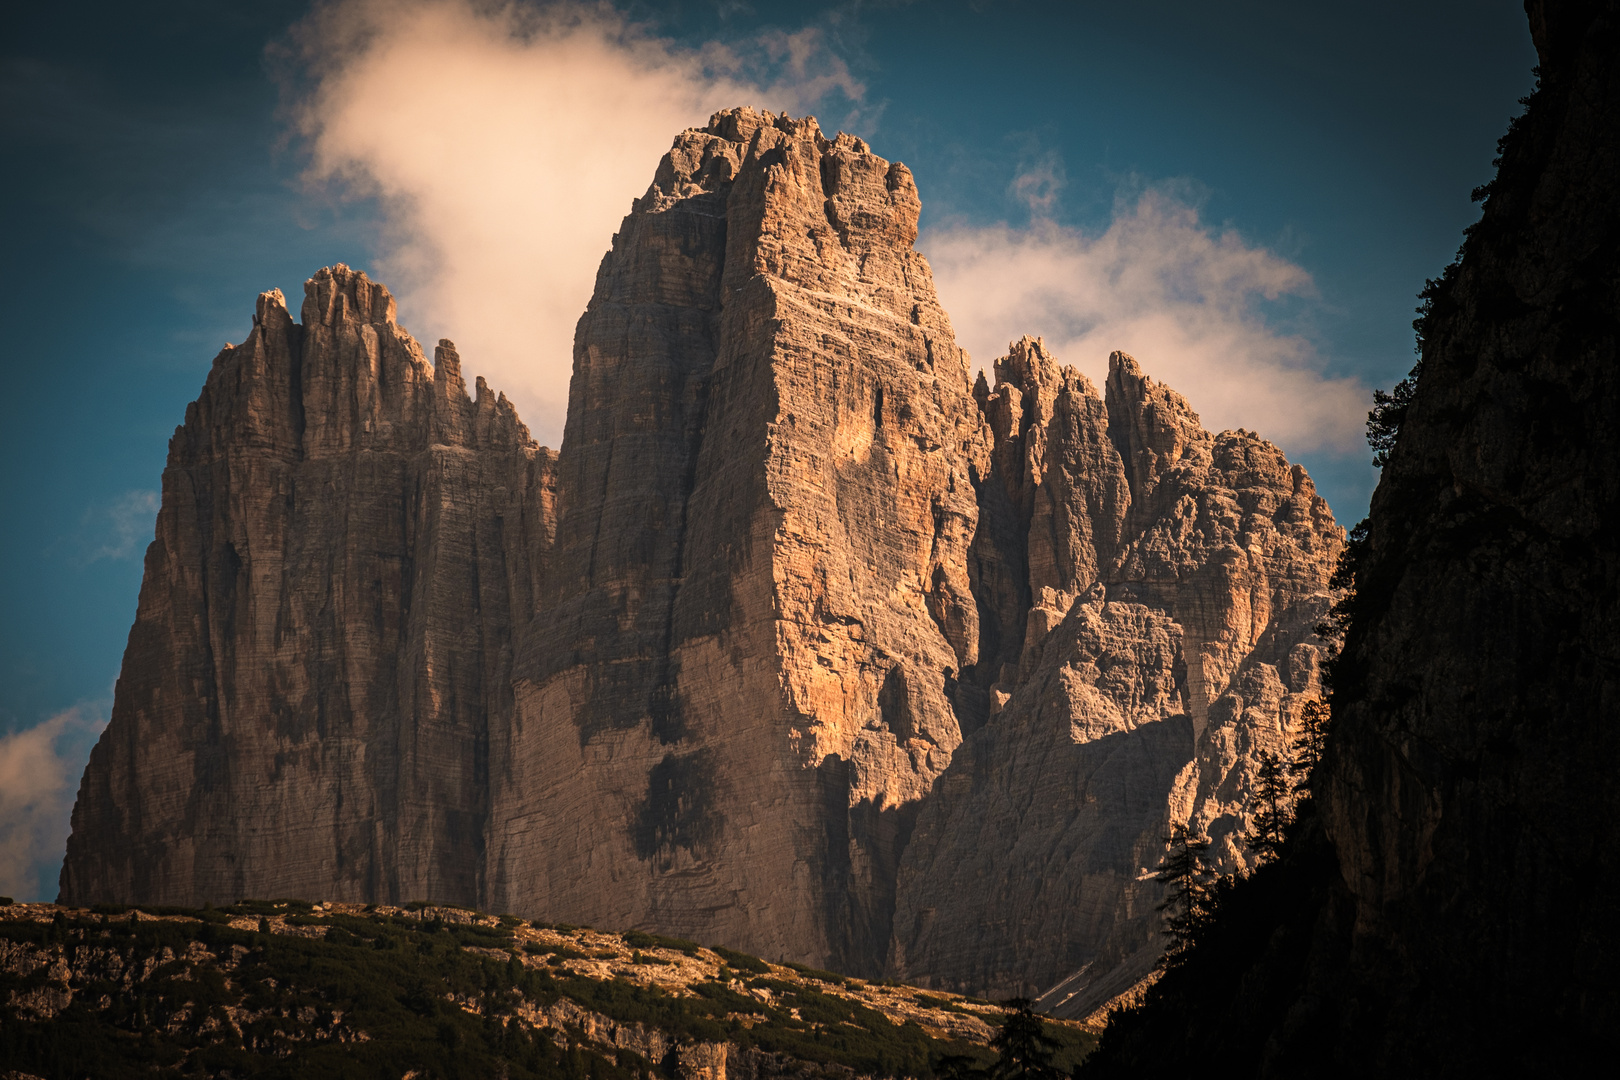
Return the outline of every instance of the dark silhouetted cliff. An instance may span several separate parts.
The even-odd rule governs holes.
[[[1343,653],[1333,667],[1334,728],[1310,813],[1296,826],[1286,858],[1237,888],[1188,966],[1165,977],[1142,1010],[1117,1020],[1085,1075],[1177,1076],[1219,1060],[1232,1075],[1558,1075],[1606,1058],[1620,1023],[1620,778],[1620,356],[1620,4],[1526,4],[1540,62],[1539,87],[1502,141],[1498,174],[1456,263],[1425,291],[1415,389],[1380,411],[1379,428],[1398,430],[1362,537],[1347,556],[1355,583]]]

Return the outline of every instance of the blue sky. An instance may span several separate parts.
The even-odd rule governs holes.
[[[1008,309],[1081,352],[1112,332],[1128,337],[1173,302],[1183,331],[1199,338],[1204,294],[1079,288],[975,310],[971,282],[997,259],[1049,258],[1050,273],[1109,271],[1110,258],[1160,274],[1198,244],[1233,309],[1234,348],[1272,348],[1306,374],[1258,426],[1310,469],[1343,523],[1360,518],[1376,478],[1363,448],[1309,438],[1310,423],[1283,419],[1320,385],[1352,425],[1367,388],[1393,384],[1410,365],[1415,293],[1449,261],[1475,212],[1468,191],[1490,178],[1495,141],[1532,85],[1533,52],[1518,4],[1480,0],[1463,3],[1150,3],[627,4],[615,39],[678,68],[699,103],[738,85],[867,137],[876,152],[911,166],[924,200],[924,247],[940,271],[941,292],[978,364],[989,364]],[[77,776],[106,712],[135,603],[168,440],[222,343],[244,336],[257,292],[279,286],[295,301],[312,270],[342,260],[402,287],[401,321],[421,338],[478,338],[455,282],[409,270],[421,235],[454,263],[457,220],[430,216],[433,196],[465,204],[498,197],[454,175],[427,180],[335,130],[339,109],[311,121],[310,101],[366,107],[335,79],[362,71],[362,55],[289,34],[307,3],[36,5],[11,17],[0,53],[4,262],[4,514],[0,524],[0,789],[0,890],[49,899]],[[544,442],[555,419],[542,399],[567,353],[550,340],[521,410]],[[1207,375],[1205,393],[1266,398],[1270,369],[1233,366]],[[380,186],[308,179],[320,147],[384,179]],[[626,136],[622,206],[645,187],[658,156]],[[1204,378],[1196,349],[1182,357],[1141,355],[1145,368]],[[512,62],[539,72],[574,44],[509,50]],[[488,339],[492,385],[531,377]],[[590,273],[611,227],[564,256]],[[625,106],[590,123],[636,125]],[[1279,288],[1233,278],[1238,261]],[[1135,322],[1117,320],[1108,305],[1136,305]],[[699,61],[718,42],[729,60]],[[673,105],[640,116],[656,126]],[[405,177],[390,195],[385,169]],[[419,161],[414,141],[395,149]]]

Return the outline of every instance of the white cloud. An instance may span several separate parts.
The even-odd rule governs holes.
[[[104,560],[120,560],[138,557],[153,534],[153,523],[159,509],[160,500],[158,492],[150,490],[129,490],[109,505],[87,511],[81,523],[86,535],[86,549],[82,558],[86,564]]]
[[[573,329],[589,298],[598,265],[632,199],[643,193],[676,132],[703,124],[716,109],[742,104],[801,113],[829,98],[857,106],[864,90],[813,29],[688,51],[656,37],[605,5],[482,3],[471,0],[345,0],[320,7],[293,34],[310,86],[298,109],[298,125],[313,151],[312,178],[337,182],[345,193],[380,197],[387,239],[376,269],[401,299],[402,321],[426,340],[445,335],[455,340],[468,368],[511,396],[538,438],[555,446],[560,438],[571,370]]]
[[[557,446],[565,413],[574,327],[589,298],[597,266],[632,198],[643,192],[673,135],[726,106],[746,104],[801,113],[837,101],[845,129],[864,125],[863,88],[813,28],[684,50],[604,5],[507,3],[490,0],[336,0],[318,8],[294,33],[307,83],[296,116],[314,156],[310,177],[381,201],[386,232],[376,270],[401,298],[402,320],[425,340],[454,338],[468,368],[511,396],[539,439]],[[1187,395],[1211,427],[1252,427],[1295,452],[1358,452],[1366,389],[1356,380],[1330,378],[1307,338],[1279,331],[1262,316],[1260,300],[1312,295],[1310,275],[1284,258],[1201,222],[1193,204],[1162,188],[1120,207],[1108,231],[1090,236],[1050,220],[1066,180],[1056,154],[1033,155],[1008,193],[1034,217],[1029,227],[950,225],[928,229],[922,242],[963,345],[985,363],[1023,333],[1042,334],[1060,357],[1101,379],[1109,350],[1131,351],[1149,373]]]
[[[1145,372],[1185,395],[1210,429],[1247,427],[1285,447],[1292,454],[1315,451],[1358,454],[1368,391],[1358,380],[1326,376],[1322,359],[1305,337],[1280,331],[1265,320],[1258,301],[1315,295],[1307,271],[1266,249],[1249,245],[1234,231],[1205,226],[1195,206],[1166,188],[1150,189],[1133,203],[1119,203],[1109,229],[1095,236],[1054,223],[1047,215],[1063,182],[1061,168],[1050,161],[1016,179],[1010,193],[1030,207],[1035,217],[1030,226],[949,224],[927,230],[919,242],[933,268],[940,296],[962,344],[981,366],[1006,352],[1007,343],[1025,334],[1043,336],[1058,358],[1084,371],[1101,387],[1109,352],[1119,349],[1136,357]]]
[[[81,703],[29,728],[0,736],[0,893],[21,900],[54,900],[57,890],[56,874],[63,856],[79,779],[90,748],[106,724],[105,710],[99,705]]]

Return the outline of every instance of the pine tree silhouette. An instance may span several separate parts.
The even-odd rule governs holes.
[[[1055,1080],[1060,1074],[1050,1062],[1060,1044],[1045,1033],[1043,1022],[1033,1011],[1033,1002],[1026,998],[1013,998],[1002,1003],[1008,1010],[1001,1029],[990,1043],[1001,1055],[988,1074],[996,1080]]]
[[[1186,825],[1176,822],[1165,842],[1169,848],[1157,869],[1156,880],[1167,885],[1165,898],[1157,908],[1166,914],[1165,933],[1170,942],[1160,962],[1161,969],[1169,969],[1182,963],[1193,946],[1196,935],[1212,916],[1213,898],[1212,882],[1215,876],[1206,864],[1209,841],[1190,832]]]
[[[1285,829],[1291,820],[1290,803],[1290,786],[1287,779],[1288,768],[1277,754],[1268,751],[1261,754],[1255,799],[1256,807],[1252,824],[1243,837],[1246,844],[1262,863],[1276,860],[1282,845]]]
[[[1296,738],[1289,770],[1296,778],[1295,791],[1307,791],[1314,771],[1322,759],[1331,722],[1331,712],[1329,706],[1318,698],[1306,701],[1301,711],[1299,732]]]
[[[936,1080],[987,1080],[990,1074],[985,1070],[978,1067],[974,1058],[966,1055],[954,1054],[941,1057],[935,1064],[933,1069]]]

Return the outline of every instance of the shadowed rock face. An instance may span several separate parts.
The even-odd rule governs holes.
[[[1620,1020],[1620,781],[1620,532],[1620,200],[1620,2],[1530,2],[1525,5],[1540,62],[1538,88],[1500,143],[1499,169],[1457,261],[1426,289],[1416,384],[1348,566],[1355,578],[1342,654],[1333,667],[1333,726],[1309,811],[1279,862],[1234,891],[1189,962],[1156,985],[1145,1009],[1113,1024],[1084,1072],[1101,1077],[1181,1075],[1219,1059],[1233,1076],[1573,1076],[1608,1058]]]
[[[480,895],[489,793],[487,748],[491,727],[511,723],[511,634],[533,609],[536,573],[549,526],[553,456],[535,445],[507,402],[480,385],[469,401],[453,346],[442,341],[433,368],[394,319],[394,301],[381,286],[340,265],[309,280],[300,323],[292,321],[279,291],[261,295],[249,339],[222,352],[171,442],[160,511],[109,728],[93,753],[76,804],[61,893],[74,901],[203,902],[274,894],[391,901],[431,895],[472,901]]]
[[[1324,818],[1353,906],[1354,962],[1378,978],[1422,981],[1399,996],[1379,1051],[1405,1054],[1434,1017],[1464,1033],[1475,1028],[1453,1016],[1459,1002],[1477,1002],[1480,1017],[1502,1008],[1569,1035],[1568,1048],[1606,1046],[1620,1020],[1620,996],[1615,989],[1619,798],[1613,763],[1620,758],[1620,560],[1615,527],[1620,499],[1620,261],[1615,176],[1620,174],[1620,4],[1527,4],[1540,61],[1541,87],[1507,139],[1482,219],[1435,295],[1425,322],[1422,372],[1395,449],[1372,502],[1366,546],[1357,561],[1357,596],[1336,703],[1338,732],[1324,798]]]
[[[1152,878],[1171,821],[1189,821],[1214,841],[1214,852],[1228,871],[1247,865],[1240,841],[1261,751],[1283,752],[1304,701],[1321,695],[1316,625],[1328,611],[1326,581],[1344,540],[1307,476],[1268,443],[1245,431],[1209,434],[1180,396],[1146,378],[1130,356],[1112,356],[1104,403],[1081,375],[1057,369],[1040,349],[1024,346],[1017,370],[1037,403],[1042,386],[1059,386],[1048,422],[1025,436],[1027,468],[1008,485],[1013,506],[1038,476],[1026,537],[1032,595],[1019,678],[996,690],[998,715],[962,745],[919,819],[901,867],[890,969],[911,982],[996,996],[1035,994],[1079,973],[1048,1007],[1081,1016],[1150,971],[1161,951],[1159,885]],[[1018,392],[1008,384],[987,400],[998,435],[996,402]]]
[[[873,976],[885,970],[968,989],[1041,986],[1088,964],[1133,964],[1150,945],[1157,886],[1136,880],[1157,859],[1166,820],[1191,816],[1222,840],[1243,826],[1255,753],[1277,745],[1301,698],[1316,692],[1314,626],[1342,536],[1302,471],[1254,434],[1205,432],[1187,403],[1116,353],[1104,396],[1030,338],[1016,343],[975,386],[914,242],[920,205],[910,173],[847,134],[828,140],[813,122],[739,108],[679,137],[615,237],[577,331],[567,427],[559,455],[533,445],[505,402],[466,399],[448,343],[430,370],[379,287],[340,267],[315,276],[300,327],[269,297],[249,342],[223,354],[176,445],[114,718],[87,771],[62,884],[64,898],[205,902],[249,894],[445,900],[575,922],[653,929]],[[1016,918],[989,917],[1012,888],[1040,895]],[[1035,909],[1081,899],[1053,921]]]

